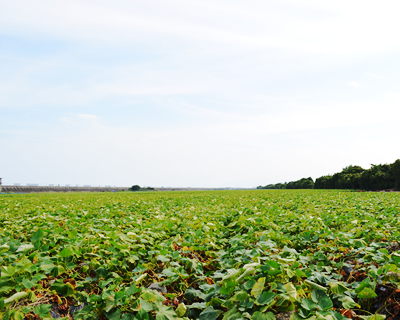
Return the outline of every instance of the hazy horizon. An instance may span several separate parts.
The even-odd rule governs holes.
[[[391,163],[400,158],[398,147],[400,108],[400,75],[397,2],[368,3],[360,1],[337,1],[333,2],[281,0],[244,2],[223,0],[207,1],[114,0],[38,1],[17,0],[0,3],[0,144],[1,148],[0,169],[3,185],[18,183],[89,185],[199,187],[252,187],[332,174],[349,165],[359,165],[367,169],[372,164]]]

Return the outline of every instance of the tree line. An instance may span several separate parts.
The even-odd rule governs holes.
[[[156,191],[155,189],[151,187],[143,188],[138,185],[134,185],[127,190],[131,191],[135,191],[133,192],[140,191]]]
[[[351,165],[344,168],[341,172],[330,175],[321,176],[314,181],[311,177],[285,183],[270,184],[265,186],[260,186],[256,189],[344,189],[365,190],[369,191],[393,189],[400,190],[400,158],[393,163],[389,164],[371,165],[371,169],[364,169],[359,166],[355,166]]]

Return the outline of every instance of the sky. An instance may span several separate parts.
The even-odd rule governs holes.
[[[0,175],[5,185],[20,183],[90,185],[200,187],[250,187],[336,173],[350,164],[368,168],[373,164],[391,163],[400,158],[400,46],[398,13],[400,6],[397,0],[368,1],[272,0],[265,1],[209,0],[5,0],[0,2]]]

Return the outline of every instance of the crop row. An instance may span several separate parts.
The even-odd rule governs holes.
[[[126,320],[132,319],[199,319],[203,320],[268,319],[289,315],[293,319],[398,319],[400,315],[400,245],[400,197],[394,193],[355,193],[339,191],[294,190],[253,190],[200,192],[71,194],[5,195],[0,198],[0,319],[40,319],[58,318]]]

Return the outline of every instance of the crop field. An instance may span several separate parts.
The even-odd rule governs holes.
[[[162,320],[185,319],[218,320],[252,319],[257,320],[290,319],[400,319],[400,193],[362,193],[340,191],[296,190],[252,190],[242,191],[84,193],[51,194],[0,195],[0,319],[65,319]]]

